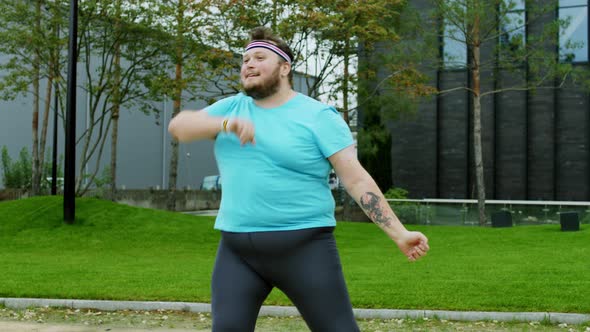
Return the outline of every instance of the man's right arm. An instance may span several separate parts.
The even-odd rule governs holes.
[[[176,139],[181,142],[186,142],[204,139],[214,139],[221,130],[224,119],[223,117],[211,116],[205,111],[202,110],[198,111],[182,111],[179,113],[170,121],[168,129],[169,133]]]
[[[235,134],[243,145],[248,143],[255,144],[255,130],[253,125],[250,121],[238,118],[227,118],[209,115],[206,111],[183,111],[178,114],[171,120],[168,130],[173,137],[180,142],[187,142],[204,139],[214,139],[222,131],[231,132]]]

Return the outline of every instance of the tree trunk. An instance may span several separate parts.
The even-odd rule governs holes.
[[[33,139],[32,154],[31,195],[39,195],[40,190],[37,178],[39,178],[40,169],[39,158],[39,134],[38,130],[39,120],[39,99],[40,63],[40,49],[35,45],[34,52],[32,79],[33,89],[33,105],[32,128]],[[34,38],[38,38],[41,30],[41,0],[36,1],[35,13],[36,17],[35,21]]]
[[[480,96],[476,94],[473,99],[473,108],[474,112],[473,121],[473,133],[474,155],[476,178],[479,218],[479,224],[482,226],[486,224],[485,205],[485,186],[484,177],[483,154],[482,148],[481,125],[481,111]]]
[[[45,152],[47,137],[47,133],[49,121],[49,115],[51,108],[51,100],[54,77],[53,76],[54,71],[52,67],[50,70],[50,75],[47,82],[47,87],[46,98],[44,102],[44,111],[39,148],[39,163],[40,167],[39,172],[35,181],[38,188],[41,188],[41,184],[44,179],[43,179],[45,168],[44,169],[45,159]],[[53,63],[49,66],[53,67]]]
[[[167,209],[173,211],[175,210],[176,204],[176,196],[178,171],[179,142],[175,139],[171,139],[171,153],[169,177],[169,193],[167,203]],[[175,83],[176,81],[177,86],[174,98],[173,107],[173,112],[171,117],[173,118],[180,112],[181,104],[181,96],[182,90],[181,86],[182,74],[182,63],[177,63],[176,66]]]
[[[474,41],[472,48],[472,75],[473,113],[473,133],[474,161],[475,167],[479,217],[479,223],[481,227],[486,224],[485,205],[485,191],[484,172],[481,131],[481,104],[480,97],[481,93],[480,80],[480,54],[479,31],[479,17],[476,17],[474,21],[473,33]]]
[[[113,124],[111,135],[111,152],[110,175],[111,179],[110,188],[110,199],[114,201],[116,200],[116,193],[117,163],[117,149],[118,131],[119,109],[119,105],[115,105],[113,110],[112,117],[112,126]]]
[[[276,1],[272,1],[272,15],[271,28],[274,32],[277,28],[277,24],[278,6]]]
[[[347,33],[345,38],[344,57],[344,62],[343,85],[343,118],[347,125],[350,125],[349,114],[349,104],[348,91],[349,69],[349,38]]]
[[[116,3],[117,9],[115,27],[115,37],[116,39],[114,47],[114,85],[113,102],[112,119],[111,144],[110,185],[110,199],[114,201],[116,200],[116,196],[117,164],[118,129],[121,95],[120,89],[121,85],[121,74],[120,57],[121,59],[120,31],[121,27],[120,20],[121,1],[119,0]]]
[[[173,106],[173,112],[170,118],[174,118],[180,111],[181,107],[182,88],[183,52],[183,32],[184,2],[183,0],[179,0],[177,16],[177,34],[176,55],[175,86]],[[167,203],[167,209],[173,211],[176,209],[176,192],[177,188],[179,144],[176,139],[171,139],[171,154],[169,176],[169,189]]]

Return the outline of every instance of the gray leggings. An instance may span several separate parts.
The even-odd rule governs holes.
[[[334,331],[343,332],[359,330],[354,318],[352,308],[343,276],[339,257],[333,233],[334,227],[324,227],[290,231],[241,233],[223,232],[218,249],[212,280],[212,311],[214,332],[237,331],[254,331],[256,320],[261,306],[273,287],[277,287],[285,293],[295,305],[312,331]]]

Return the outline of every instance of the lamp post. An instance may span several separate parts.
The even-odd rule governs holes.
[[[59,77],[60,73],[59,66],[59,57],[60,53],[59,42],[59,23],[56,23],[56,40],[55,69],[55,75],[54,79],[55,89],[54,109],[54,113],[53,142],[52,169],[51,195],[57,195],[57,165],[58,129],[58,122],[59,100]]]
[[[70,0],[69,35],[68,66],[67,96],[66,111],[65,155],[64,184],[64,221],[69,224],[73,224],[75,217],[75,163],[76,157],[75,152],[76,136],[76,96],[77,54],[78,6],[78,0]]]

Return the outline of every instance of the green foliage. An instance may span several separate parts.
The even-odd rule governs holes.
[[[109,186],[112,181],[112,177],[111,168],[112,167],[108,166],[103,168],[101,175],[96,177],[92,177],[88,174],[85,176],[89,179],[92,179],[96,189],[93,196],[97,198],[104,197],[109,189]]]
[[[383,126],[370,126],[372,127],[359,129],[357,137],[358,143],[359,159],[361,163],[377,183],[382,191],[386,190],[390,187],[392,182],[391,175],[391,135],[387,129]]]
[[[6,146],[3,146],[2,150],[2,154],[3,184],[5,188],[14,189],[22,189],[31,190],[32,170],[32,162],[30,154],[27,148],[23,147],[20,152],[17,160],[13,161],[9,155]],[[49,190],[52,181],[44,180],[50,177],[52,172],[51,151],[48,151],[43,168],[41,187],[42,190]],[[57,167],[57,178],[63,178],[62,163],[63,165],[63,156],[60,156]]]
[[[101,188],[111,183],[111,170],[110,166],[106,166],[108,167],[103,168],[101,176],[96,178],[94,181],[97,188]]]
[[[391,138],[391,134],[389,132],[385,127],[381,126],[373,126],[367,129],[365,128],[360,128],[358,131],[358,147],[360,152],[362,156],[367,157],[376,157],[382,149],[381,148],[389,142]]]
[[[383,39],[360,38],[361,43],[357,76],[358,108],[361,113],[360,126],[357,130],[359,157],[362,164],[374,178],[383,191],[388,190],[392,184],[391,176],[392,162],[391,150],[392,142],[392,136],[387,124],[389,120],[415,114],[419,103],[424,96],[432,95],[436,90],[429,86],[428,77],[417,69],[424,64],[425,51],[417,48],[423,44],[406,42],[403,39],[420,38],[416,33],[422,28],[418,13],[405,3],[396,5],[396,15],[389,18],[390,27],[394,29],[395,38]],[[392,50],[387,52],[373,52],[377,46],[381,49]]]
[[[11,157],[9,155],[6,146],[3,146],[2,151],[3,184],[5,188],[14,189],[31,189],[31,184],[32,174],[31,159],[28,151],[26,147],[21,149],[18,160],[13,162]]]
[[[384,193],[385,198],[390,199],[407,199],[408,197],[408,191],[402,188],[400,188],[392,187]]]
[[[415,203],[409,202],[390,202],[390,206],[391,206],[394,212],[401,222],[405,224],[420,224],[420,205]],[[402,188],[392,187],[383,194],[388,199],[408,199],[408,191]]]
[[[55,28],[58,24],[63,27],[67,25],[67,0],[45,1],[37,0],[33,1],[11,0],[2,0],[0,4],[0,48],[6,57],[0,64],[0,70],[5,71],[0,78],[0,99],[10,100],[31,92],[30,86],[35,75],[35,67],[38,67],[40,75],[46,77],[53,76],[53,67],[57,60],[61,62],[61,67],[65,68],[66,53],[61,59],[54,59],[55,49],[67,45],[67,34],[62,33],[61,38],[56,37]],[[37,11],[36,5],[40,5],[40,12]]]
[[[433,16],[445,26],[441,31],[430,31],[426,29],[425,34],[442,38],[443,42],[461,43],[466,51],[477,48],[493,50],[487,55],[482,54],[480,59],[474,59],[475,55],[471,50],[467,55],[470,60],[465,63],[454,64],[451,54],[444,53],[445,60],[438,63],[438,69],[465,67],[469,70],[478,70],[481,74],[481,95],[500,93],[512,89],[525,89],[532,90],[549,87],[553,88],[556,81],[558,82],[573,74],[582,75],[568,60],[568,53],[583,46],[578,43],[566,43],[560,51],[564,55],[561,59],[554,54],[559,46],[558,35],[572,23],[566,18],[546,19],[555,13],[556,5],[555,1],[524,1],[524,7],[519,5],[520,1],[512,0],[496,0],[492,1],[476,0],[464,2],[460,1],[432,0]],[[497,75],[484,75],[485,71],[510,72],[519,75],[527,68],[527,80],[510,82],[503,80],[500,85],[484,84],[484,78],[493,80]],[[432,44],[431,55],[437,53],[440,45]]]
[[[396,215],[403,224],[411,224],[416,225],[421,223],[420,216],[420,206],[419,204],[403,202],[397,202],[391,204],[392,209]]]

